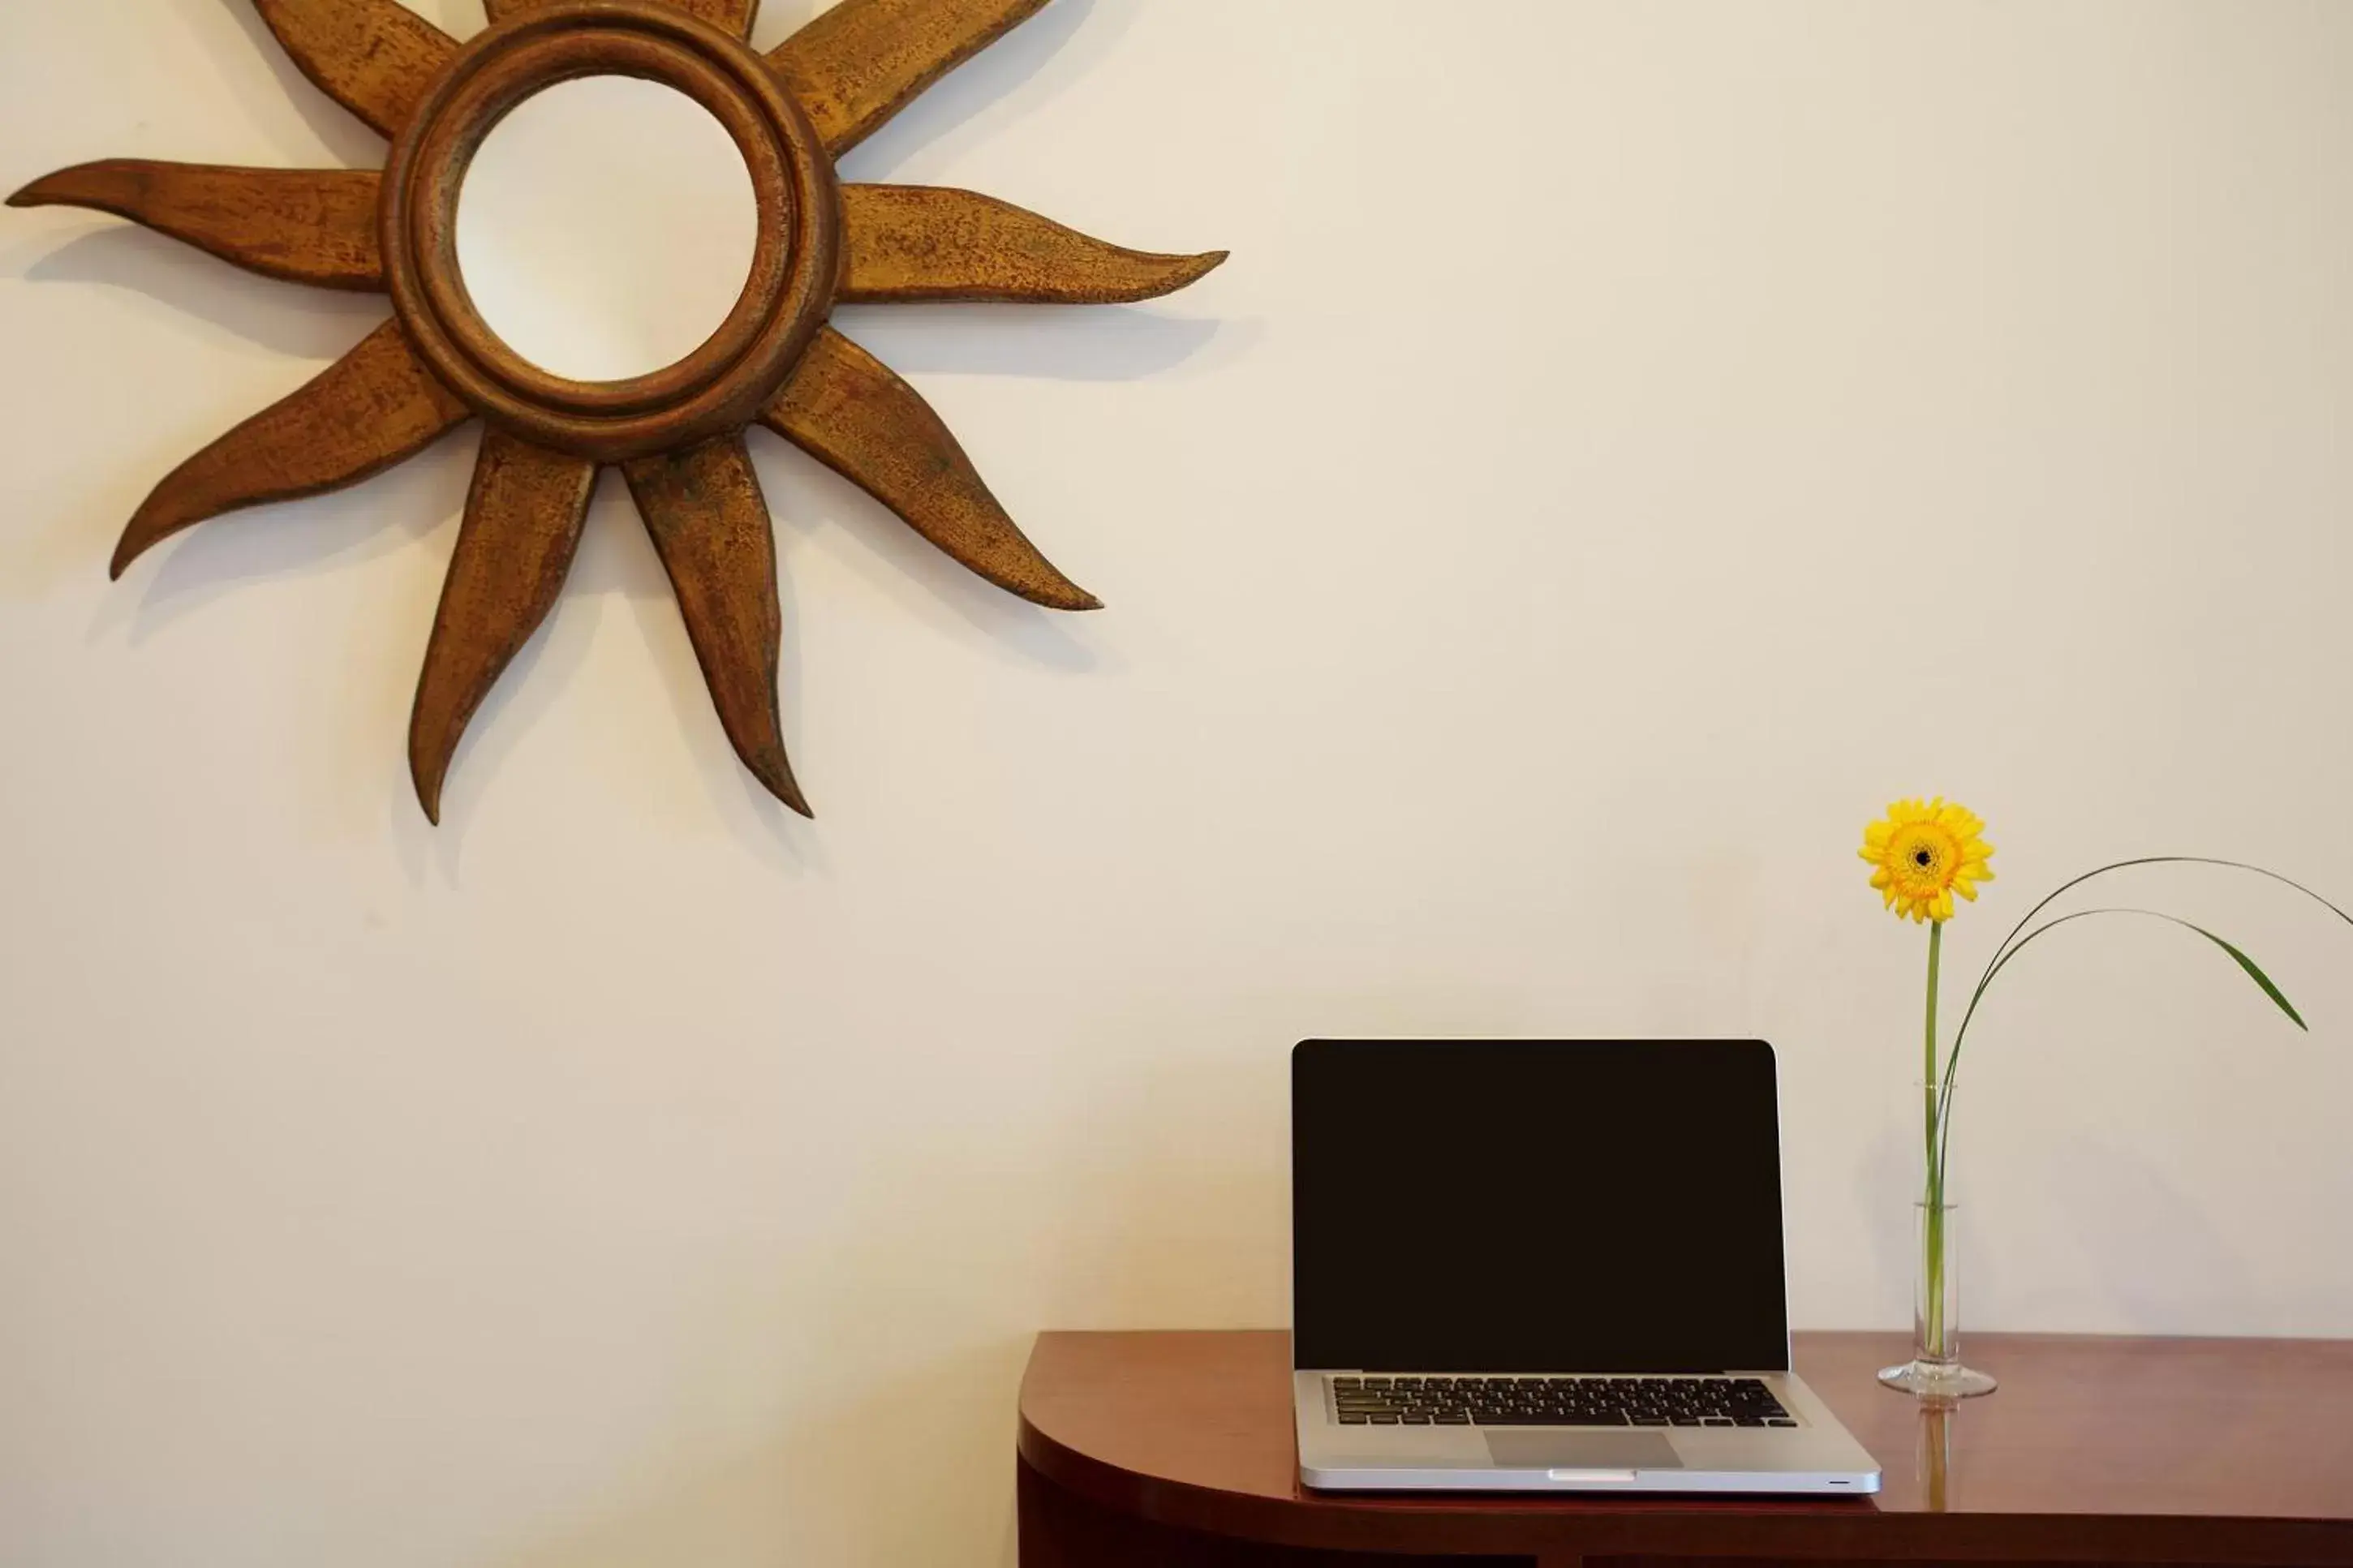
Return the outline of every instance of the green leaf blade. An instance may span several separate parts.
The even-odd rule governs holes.
[[[2188,927],[2215,944],[2227,953],[2284,1014],[2301,1030],[2309,1034],[2309,1026],[2283,992],[2251,957],[2239,947],[2204,928],[2191,925]]]

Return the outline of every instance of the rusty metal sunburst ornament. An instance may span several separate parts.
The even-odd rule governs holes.
[[[835,304],[952,300],[1103,303],[1153,299],[1197,281],[1225,255],[1157,256],[1112,247],[991,198],[955,189],[839,184],[833,163],[939,78],[1041,8],[1048,0],[843,0],[765,57],[746,43],[759,0],[487,0],[490,28],[462,46],[394,0],[252,0],[275,36],[310,79],[394,142],[384,172],[302,172],[111,160],[67,169],[18,192],[11,205],[79,205],[126,216],[268,277],[390,295],[395,317],[315,380],[189,459],[158,486],[130,522],[113,559],[114,575],[168,535],[236,509],[341,489],[384,470],[475,416],[487,428],[415,701],[409,759],[421,805],[436,823],[449,762],[470,718],[560,595],[600,466],[620,466],[666,568],[723,728],[746,767],[781,801],[808,814],[782,743],[777,686],[781,623],[772,525],[745,448],[748,426],[765,425],[860,486],[954,559],[1009,593],[1058,610],[1100,607],[1040,554],[997,503],[944,425],[913,388],[827,323]],[[454,216],[466,168],[491,127],[529,96],[565,79],[608,73],[645,78],[684,91],[726,126],[748,165],[762,222],[747,289],[716,334],[681,363],[630,381],[588,384],[550,375],[507,348],[474,310],[456,264]]]

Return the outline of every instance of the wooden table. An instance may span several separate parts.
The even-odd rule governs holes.
[[[1279,1332],[1046,1333],[1038,1340],[1021,1392],[1019,1451],[1020,1568],[1397,1568],[1397,1554],[1512,1568],[1573,1568],[1598,1560],[1899,1562],[2353,1564],[2353,1342],[2200,1341],[1982,1335],[1970,1341],[1970,1361],[2003,1377],[1999,1394],[1936,1413],[1874,1385],[1872,1372],[1906,1352],[1900,1335],[1800,1334],[1797,1368],[1884,1467],[1884,1490],[1878,1498],[1814,1501],[1339,1497],[1304,1493],[1297,1482],[1287,1338]]]

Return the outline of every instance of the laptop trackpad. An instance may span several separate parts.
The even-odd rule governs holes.
[[[1669,1469],[1683,1468],[1670,1440],[1662,1433],[1515,1430],[1483,1433],[1493,1459],[1500,1467],[1508,1468],[1582,1469]]]

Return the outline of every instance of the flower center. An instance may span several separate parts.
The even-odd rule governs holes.
[[[1931,825],[1919,825],[1898,836],[1888,850],[1888,868],[1898,874],[1906,887],[1922,891],[1942,890],[1959,860],[1960,847]]]

